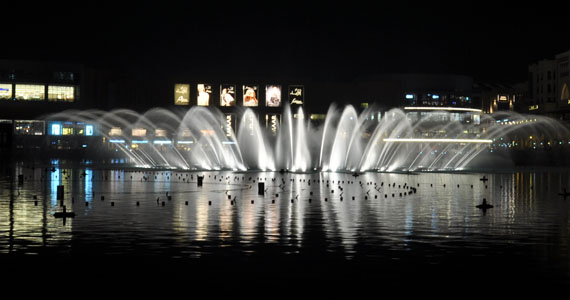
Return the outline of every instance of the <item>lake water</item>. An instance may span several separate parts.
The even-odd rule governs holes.
[[[570,189],[570,175],[564,170],[543,170],[502,173],[432,173],[410,174],[366,173],[357,177],[338,173],[284,174],[269,172],[201,172],[102,170],[80,167],[30,168],[20,164],[6,169],[0,180],[0,260],[12,274],[27,275],[29,270],[53,270],[54,266],[63,266],[83,276],[91,270],[90,276],[111,270],[118,276],[152,276],[154,272],[186,274],[209,280],[222,278],[268,280],[329,280],[355,282],[451,282],[468,285],[484,282],[508,289],[510,284],[567,287],[570,281],[570,200],[557,195],[565,188]],[[62,211],[62,205],[77,215],[73,218],[59,219],[52,214]],[[475,208],[484,198],[495,207],[485,211]],[[57,199],[57,185],[64,185],[64,201]],[[197,187],[197,175],[204,175],[203,187]],[[263,195],[257,195],[260,180],[265,185]],[[23,183],[17,182],[19,174],[23,175]],[[484,175],[489,181],[480,181]]]

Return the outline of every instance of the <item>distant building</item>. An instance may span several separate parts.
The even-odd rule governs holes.
[[[558,104],[558,118],[565,120],[570,120],[570,74],[569,76],[570,69],[569,65],[570,61],[570,50],[563,53],[561,53],[555,56],[556,68],[555,79],[556,83],[555,88],[555,100]]]
[[[483,83],[479,82],[474,84],[474,90],[476,90],[478,101],[481,105],[482,112],[490,114],[499,111],[514,111],[517,103],[517,93],[514,86],[503,84],[497,84]]]

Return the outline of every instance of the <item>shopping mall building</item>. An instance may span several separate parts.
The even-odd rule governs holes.
[[[350,103],[360,112],[367,110],[367,122],[379,122],[392,107],[401,107],[412,122],[427,118],[436,123],[452,121],[475,124],[479,122],[482,111],[478,108],[480,104],[473,90],[473,79],[467,76],[422,74],[395,74],[334,82],[305,78],[290,79],[276,78],[202,78],[195,74],[158,75],[145,77],[129,71],[99,70],[81,65],[17,61],[0,61],[0,149],[17,152],[56,150],[81,154],[99,150],[100,145],[108,143],[117,132],[128,137],[127,143],[144,138],[149,141],[171,137],[175,135],[160,128],[153,131],[145,130],[142,138],[140,128],[127,128],[103,126],[95,120],[87,121],[69,117],[85,111],[96,113],[125,109],[141,114],[154,108],[163,108],[179,116],[196,107],[215,108],[220,114],[219,127],[239,133],[238,124],[246,109],[252,110],[262,128],[274,136],[283,121],[284,106],[290,106],[293,118],[299,117],[299,108],[303,109],[304,117],[316,126],[323,123],[331,103],[336,103],[340,107]],[[420,136],[441,135],[441,132],[430,132],[429,122],[424,122],[424,128],[418,128]],[[481,133],[475,126],[471,135],[477,136]]]

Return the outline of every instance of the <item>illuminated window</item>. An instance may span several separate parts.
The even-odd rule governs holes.
[[[155,136],[158,137],[167,137],[167,131],[163,129],[156,129],[155,132]]]
[[[109,136],[118,136],[122,135],[122,129],[118,127],[115,127],[111,128],[109,132]]]
[[[0,84],[0,100],[12,100],[12,84]]]
[[[52,135],[58,136],[62,134],[62,127],[61,123],[51,123],[50,125],[50,129],[49,134]]]
[[[183,129],[180,134],[183,137],[192,137],[192,134],[190,130],[188,129]]]
[[[132,136],[141,137],[142,137],[146,136],[147,130],[144,128],[136,128],[132,129]]]
[[[31,101],[41,101],[45,100],[45,85],[34,85],[16,84],[15,89],[15,96],[16,100]]]
[[[72,86],[48,86],[48,101],[74,102],[74,87]]]
[[[326,116],[325,114],[311,114],[310,117],[311,120],[325,120]]]
[[[85,128],[85,136],[93,136],[94,130],[94,126],[92,125],[86,125]]]
[[[44,133],[44,125],[45,125],[44,121],[22,120],[16,120],[15,123],[14,129],[14,133],[17,135],[43,135]]]
[[[73,135],[74,131],[73,127],[63,127],[62,131],[62,135]]]

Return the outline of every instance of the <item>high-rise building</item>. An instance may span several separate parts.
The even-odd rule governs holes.
[[[556,112],[557,108],[555,97],[556,89],[556,79],[555,81],[556,74],[555,61],[553,60],[544,59],[529,66],[528,85],[529,93],[528,106],[528,111],[534,113],[549,114],[553,114]]]

